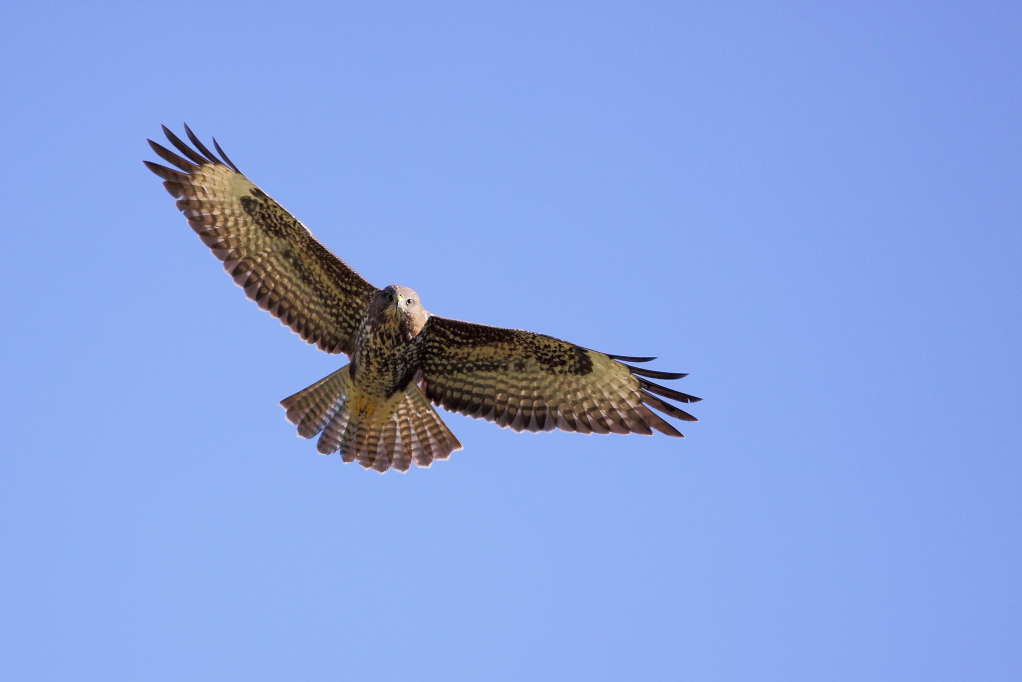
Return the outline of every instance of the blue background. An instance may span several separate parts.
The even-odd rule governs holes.
[[[1016,680],[1022,678],[1022,362],[1022,13],[1017,3],[635,3],[93,4],[6,2],[0,10],[0,187],[4,197],[0,278],[6,309],[0,321],[0,669],[8,680]],[[220,143],[240,168],[372,283],[411,285],[434,314],[543,332],[612,353],[661,356],[652,368],[692,373],[677,387],[703,397],[684,439],[518,433],[444,413],[466,449],[429,469],[381,476],[315,453],[314,444],[297,439],[277,402],[345,362],[307,346],[244,297],[190,230],[142,159],[155,159],[143,141],[183,122]]]

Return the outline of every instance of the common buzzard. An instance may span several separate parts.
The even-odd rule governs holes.
[[[625,364],[655,359],[603,354],[545,335],[448,319],[427,313],[415,291],[399,285],[377,289],[318,242],[300,222],[244,176],[214,141],[217,157],[185,125],[191,148],[164,126],[162,130],[179,155],[150,140],[153,152],[179,170],[145,161],[145,165],[160,178],[193,229],[250,298],[309,343],[326,352],[348,354],[350,363],[305,389],[280,402],[304,439],[320,434],[316,449],[325,455],[340,450],[341,459],[383,472],[392,467],[405,472],[412,463],[424,468],[462,447],[430,403],[518,431],[548,431],[556,428],[582,433],[681,434],[650,408],[686,422],[696,419],[663,398],[689,404],[700,399],[649,381],[681,379],[685,374],[654,371]]]

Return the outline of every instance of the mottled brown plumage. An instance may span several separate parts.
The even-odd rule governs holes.
[[[213,141],[219,157],[210,152],[185,125],[193,149],[164,127],[164,133],[179,155],[150,140],[154,152],[179,170],[144,161],[161,179],[196,232],[248,296],[307,341],[330,353],[346,353],[352,362],[280,403],[302,438],[318,435],[317,451],[327,454],[340,450],[342,458],[380,471],[430,465],[434,459],[443,459],[462,447],[429,403],[520,431],[564,430],[591,433],[681,434],[653,410],[688,422],[696,419],[662,398],[688,403],[700,399],[653,383],[649,379],[678,379],[687,375],[646,370],[624,363],[653,360],[604,354],[540,334],[452,320],[428,314],[413,290],[398,286],[376,289],[319,243],[304,226],[245,177]]]

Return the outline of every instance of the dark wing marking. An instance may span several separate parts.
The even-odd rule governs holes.
[[[211,153],[185,125],[187,135],[196,149],[191,148],[165,127],[163,131],[181,156],[150,140],[149,144],[157,155],[180,170],[176,170],[146,161],[144,165],[165,181],[164,185],[201,239],[224,264],[225,269],[250,298],[307,341],[330,353],[352,353],[355,333],[364,310],[376,289],[319,243],[300,222],[240,173],[213,141],[223,160]]]
[[[517,431],[564,430],[585,433],[637,433],[649,435],[655,430],[674,437],[682,435],[649,407],[684,421],[696,421],[691,415],[656,396],[688,403],[701,400],[652,383],[638,375],[667,379],[685,376],[629,367],[610,356],[550,337],[521,330],[504,329],[431,316],[419,337],[423,392],[430,400],[448,410],[508,426]]]

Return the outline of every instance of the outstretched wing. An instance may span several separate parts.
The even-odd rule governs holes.
[[[701,399],[652,383],[646,378],[677,379],[687,375],[659,372],[628,366],[618,360],[645,362],[654,358],[630,358],[599,353],[551,337],[520,330],[503,329],[431,316],[418,338],[421,345],[422,388],[428,398],[445,409],[510,427],[516,431],[564,430],[585,433],[637,433],[651,435],[653,429],[670,436],[683,435],[649,408],[687,422],[697,419],[660,397],[687,403]]]
[[[354,338],[362,313],[376,289],[318,242],[300,222],[240,173],[214,141],[222,160],[208,150],[185,125],[185,132],[197,150],[188,146],[164,126],[163,130],[169,141],[186,159],[149,140],[149,144],[160,157],[181,170],[176,170],[146,161],[145,165],[164,181],[164,185],[201,239],[224,264],[225,269],[250,298],[307,341],[330,353],[353,353]]]

